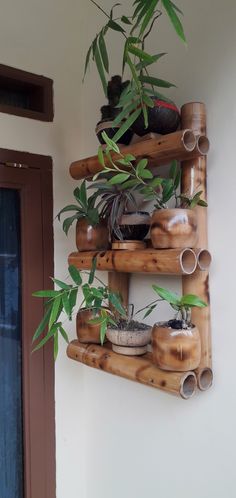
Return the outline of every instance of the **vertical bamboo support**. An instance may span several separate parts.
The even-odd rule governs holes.
[[[108,286],[110,290],[117,292],[119,292],[122,298],[122,302],[125,308],[128,306],[129,300],[129,274],[127,273],[112,271],[108,273]]]
[[[211,341],[210,314],[210,306],[203,309],[193,308],[192,320],[198,327],[200,332],[201,338],[202,353],[200,366],[197,371],[198,385],[201,390],[206,390],[212,385],[212,364]],[[182,162],[182,183],[181,187],[182,193],[187,192],[191,194],[195,191],[203,191],[202,197],[207,200],[207,164],[206,157],[202,156],[194,159]],[[181,110],[182,129],[187,127],[193,130],[196,135],[206,135],[206,110],[204,103],[186,103]],[[183,293],[192,293],[196,294],[209,304],[209,278],[208,271],[202,271],[198,270],[192,275],[187,277],[183,276]],[[196,207],[199,231],[199,238],[197,243],[197,247],[206,249],[208,245],[207,228],[207,208]]]

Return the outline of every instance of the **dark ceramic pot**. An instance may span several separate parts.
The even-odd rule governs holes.
[[[109,231],[107,225],[105,221],[100,221],[97,225],[93,226],[84,218],[77,221],[76,228],[76,244],[78,251],[82,251],[105,250],[109,248]]]
[[[136,211],[138,212],[128,212],[123,215],[120,220],[119,227],[121,233],[123,237],[123,240],[143,240],[147,234],[149,230],[150,226],[150,216],[148,212]]]
[[[97,125],[95,131],[98,139],[101,144],[105,143],[102,137],[102,132],[105,131],[109,138],[112,139],[115,135],[118,130],[119,130],[120,126],[115,127],[113,126],[113,122],[112,120],[106,121],[108,120],[101,120]],[[133,136],[133,131],[129,128],[121,138],[120,138],[118,143],[124,145],[129,145],[131,140]]]
[[[154,104],[154,108],[148,108],[148,126],[146,129],[144,123],[143,114],[141,114],[132,126],[132,130],[139,136],[143,136],[151,132],[165,135],[174,132],[178,129],[180,122],[180,114],[178,108],[174,104],[163,101],[152,97]]]

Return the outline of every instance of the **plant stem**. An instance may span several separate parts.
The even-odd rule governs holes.
[[[89,0],[105,15],[109,20],[110,18],[110,17],[105,11],[104,9],[103,11],[103,8],[99,6],[95,0]]]

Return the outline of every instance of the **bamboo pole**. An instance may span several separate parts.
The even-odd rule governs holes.
[[[129,303],[129,281],[130,275],[127,273],[112,271],[108,273],[108,285],[109,289],[115,292],[118,292],[121,296],[124,307],[127,308],[127,307]]]
[[[97,270],[118,271],[116,272],[131,273],[147,273],[162,274],[179,275],[183,274],[190,275],[195,271],[197,264],[197,258],[195,252],[191,249],[185,248],[187,249],[169,249],[159,250],[151,249],[131,251],[122,251],[124,250],[97,252],[75,252],[69,255],[69,264],[76,266],[79,269],[90,269],[95,256],[97,260],[96,265]]]
[[[148,353],[141,357],[131,357],[117,354],[110,350],[109,346],[102,346],[81,344],[79,341],[73,341],[68,345],[67,352],[68,357],[74,360],[94,368],[134,381],[180,396],[184,399],[188,399],[195,394],[197,382],[194,372],[167,372],[156,367],[152,362],[152,355]]]
[[[201,346],[202,350],[200,366],[197,371],[198,385],[201,390],[206,390],[211,386],[213,377],[212,370],[211,333],[210,324],[210,306],[203,309],[194,308],[192,314],[192,322],[198,326],[201,337]],[[197,191],[203,190],[202,198],[207,199],[207,187],[206,180],[207,176],[206,161],[206,157],[201,156],[190,161],[189,160],[182,162],[182,184],[181,189],[183,193],[188,192],[190,195]],[[188,103],[182,107],[181,112],[182,128],[190,127],[197,136],[205,136],[206,132],[206,111],[204,103]],[[192,293],[196,294],[209,304],[209,278],[208,271],[200,271],[200,266],[203,265],[204,254],[198,256],[198,270],[189,278],[183,277],[183,293]],[[199,231],[199,237],[197,247],[206,249],[208,244],[207,229],[207,209],[199,206],[195,208],[197,216]],[[198,147],[207,147],[198,138]]]
[[[187,130],[181,130],[174,133],[153,138],[149,140],[144,140],[135,144],[121,148],[121,151],[126,154],[130,153],[136,157],[137,161],[145,156],[149,161],[149,167],[167,164],[173,159],[184,160],[194,158],[199,156],[200,152],[197,146],[197,138],[191,130],[185,129]],[[97,173],[103,170],[103,168],[99,162],[97,155],[71,163],[70,173],[73,178],[77,180],[94,176]],[[116,159],[117,155],[113,153],[113,158]]]

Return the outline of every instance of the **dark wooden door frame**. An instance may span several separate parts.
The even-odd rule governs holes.
[[[32,297],[32,292],[41,288],[52,288],[52,282],[49,277],[53,275],[53,209],[52,186],[52,160],[49,156],[45,156],[11,150],[0,149],[0,187],[19,189],[21,196],[21,218],[22,254],[22,307],[23,315],[22,319],[23,391],[24,439],[25,459],[24,463],[25,477],[25,498],[55,498],[55,425],[54,380],[54,367],[53,354],[51,345],[38,352],[32,354],[32,335],[43,314],[43,306],[42,301]],[[13,163],[17,163],[18,167],[14,168]],[[23,168],[18,168],[20,163]]]

